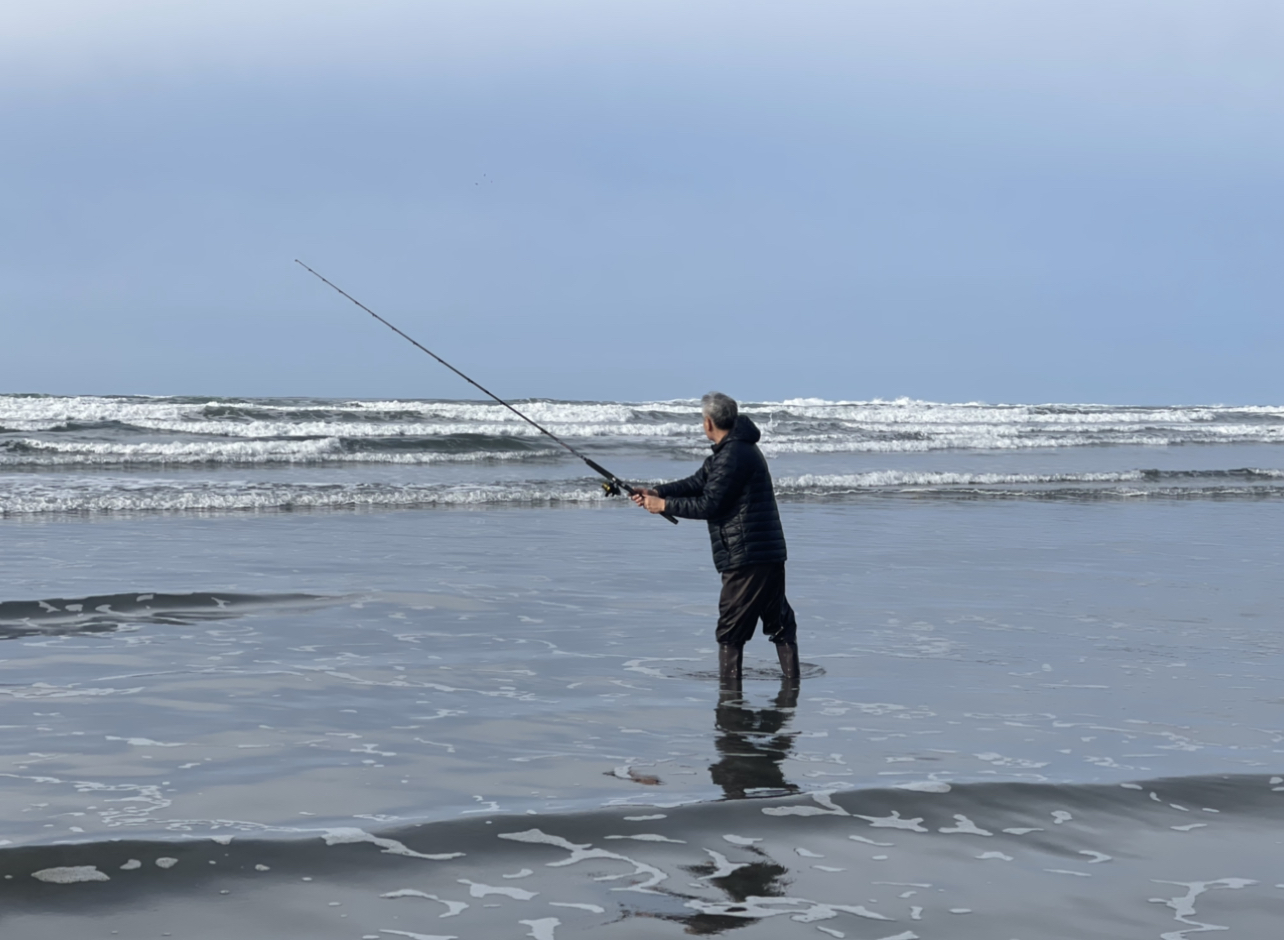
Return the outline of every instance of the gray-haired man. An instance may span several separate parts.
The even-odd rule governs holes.
[[[636,493],[632,499],[652,513],[664,512],[683,518],[707,520],[715,564],[723,579],[717,628],[720,676],[724,684],[741,681],[743,648],[761,618],[764,634],[774,642],[785,678],[799,678],[796,618],[785,596],[786,545],[767,462],[756,445],[762,434],[749,418],[739,415],[736,401],[721,393],[713,391],[702,398],[703,430],[712,443],[713,452],[693,476]]]

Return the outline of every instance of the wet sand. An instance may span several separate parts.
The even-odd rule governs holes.
[[[1261,775],[1152,781],[1119,787],[972,783],[940,793],[887,789],[812,794],[787,800],[732,801],[639,813],[620,810],[550,816],[498,815],[370,833],[343,827],[308,840],[196,839],[175,843],[129,841],[15,850],[5,856],[6,875],[22,881],[5,891],[6,935],[32,938],[135,936],[329,938],[554,936],[809,935],[862,938],[1155,936],[1174,939],[1213,929],[1253,938],[1271,937],[1284,914],[1284,885],[1277,883],[1284,816],[1280,787]]]

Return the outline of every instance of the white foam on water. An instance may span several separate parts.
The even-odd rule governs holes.
[[[993,835],[990,831],[980,828],[965,815],[959,814],[955,814],[956,825],[952,827],[943,827],[938,830],[942,833],[953,834],[953,833],[964,834],[971,834],[988,837]]]
[[[888,817],[874,817],[855,814],[855,818],[865,819],[873,828],[893,828],[925,833],[931,831],[921,825],[923,818],[919,817],[909,819],[901,818],[899,811],[893,811]]]
[[[134,695],[143,691],[143,687],[137,687],[121,689],[110,687],[95,687],[81,688],[76,686],[60,687],[37,681],[26,688],[0,688],[0,695],[6,695],[16,699],[63,699],[117,695]]]
[[[431,900],[447,906],[447,911],[439,915],[440,919],[457,916],[464,910],[468,909],[470,906],[467,902],[450,900],[441,898],[434,894],[427,893],[414,889],[402,889],[390,892],[379,895],[385,899],[394,899],[410,897]]]
[[[554,929],[562,924],[558,918],[542,918],[533,920],[522,920],[517,923],[530,927],[530,932],[526,935],[538,940],[555,940]]]
[[[774,816],[802,816],[831,815],[846,816],[850,814],[832,801],[832,791],[816,791],[809,794],[819,806],[800,806],[766,807],[762,811],[765,815]]]
[[[804,816],[835,815],[834,813],[816,807],[804,806],[787,806],[785,807],[769,807],[762,810],[765,815],[782,817],[787,816]]]
[[[751,863],[733,863],[724,855],[713,849],[705,848],[704,851],[714,860],[715,870],[711,873],[700,878],[701,881],[709,881],[725,877],[742,868],[746,867]]]
[[[547,834],[538,829],[532,829],[520,832],[496,834],[498,838],[513,841],[535,844],[549,844],[573,852],[589,848],[591,844],[574,844],[561,837]]]
[[[459,883],[468,886],[470,895],[475,898],[482,898],[493,895],[505,896],[515,900],[527,901],[536,897],[538,893],[514,887],[502,886],[494,886],[465,879],[457,879]]]
[[[712,902],[695,899],[688,901],[686,906],[705,914],[713,914],[748,919],[757,919],[786,915],[793,921],[803,923],[832,919],[841,912],[872,920],[887,921],[892,919],[860,905],[833,904],[792,897],[769,897],[749,896],[742,901]]]
[[[54,884],[71,884],[89,882],[101,882],[110,880],[109,876],[92,865],[84,866],[64,866],[42,869],[32,873],[32,877],[43,882]]]
[[[1201,923],[1192,919],[1196,913],[1195,900],[1209,890],[1224,889],[1239,890],[1259,883],[1255,880],[1239,878],[1225,878],[1212,881],[1184,883],[1169,881],[1158,881],[1154,883],[1171,885],[1186,888],[1186,894],[1172,898],[1150,898],[1150,903],[1160,903],[1172,909],[1176,920],[1192,929],[1167,932],[1161,935],[1161,940],[1185,940],[1186,934],[1207,931],[1217,931],[1230,929],[1226,926]]]
[[[667,873],[655,867],[620,854],[601,849],[592,848],[590,844],[574,844],[560,837],[548,835],[537,828],[520,832],[498,834],[499,838],[535,844],[545,844],[564,849],[570,853],[568,858],[550,863],[546,867],[565,867],[590,859],[605,859],[621,861],[633,866],[633,871],[615,875],[597,876],[595,880],[608,881],[636,875],[646,875],[646,880],[639,883],[612,889],[616,891],[633,891],[641,893],[655,893],[652,889],[670,877]]]
[[[560,902],[552,901],[548,903],[551,906],[583,910],[591,913],[600,914],[605,913],[605,908],[595,904],[578,902]]]
[[[348,827],[340,827],[322,830],[321,834],[327,846],[346,844],[371,843],[381,848],[383,853],[430,860],[448,860],[461,857],[465,854],[460,852],[429,854],[421,853],[410,849],[398,841],[374,835],[358,828]]]

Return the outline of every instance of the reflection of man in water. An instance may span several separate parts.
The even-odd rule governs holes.
[[[791,751],[793,736],[782,731],[790,721],[797,704],[799,689],[795,682],[784,678],[772,707],[760,709],[747,708],[738,689],[722,689],[715,715],[716,728],[720,733],[714,744],[721,759],[710,767],[712,782],[722,788],[727,799],[743,799],[753,790],[755,797],[797,792],[799,788],[785,779],[781,764]]]
[[[785,596],[786,545],[767,462],[756,445],[761,435],[753,421],[738,414],[737,402],[720,392],[711,392],[702,398],[703,427],[714,451],[693,476],[651,489],[638,489],[632,499],[652,512],[708,521],[715,566],[723,578],[716,635],[719,646],[719,673],[723,684],[741,681],[744,646],[761,618],[764,633],[775,643],[783,675],[796,680],[799,674],[795,615]]]
[[[738,687],[721,689],[715,719],[719,735],[714,743],[721,758],[709,768],[713,782],[722,788],[727,799],[743,799],[749,796],[769,796],[797,792],[799,788],[785,780],[781,765],[791,749],[792,735],[784,731],[796,706],[799,690],[796,680],[785,678],[771,708],[752,709],[746,706]],[[686,871],[724,892],[734,905],[742,905],[750,898],[784,897],[788,892],[789,870],[756,847],[751,849],[761,860],[738,864],[717,876],[718,867],[708,862],[686,867]],[[659,916],[685,924],[687,933],[697,935],[718,935],[757,924],[760,919],[729,913],[746,909],[732,905],[725,914],[706,912]]]
[[[784,678],[771,708],[747,708],[737,683],[721,689],[714,719],[719,734],[714,743],[721,758],[709,768],[713,782],[722,788],[727,799],[774,796],[797,792],[800,788],[785,780],[781,764],[791,749],[792,735],[785,730],[797,705],[799,689],[796,679]],[[789,892],[789,869],[755,846],[751,849],[761,860],[739,863],[718,875],[719,866],[706,862],[684,867],[686,871],[725,893],[732,904],[725,908],[728,913],[660,914],[662,918],[683,923],[688,934],[707,936],[723,934],[760,923],[759,918],[736,914],[750,898],[785,897]]]

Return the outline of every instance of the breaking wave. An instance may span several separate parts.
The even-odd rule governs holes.
[[[88,480],[54,485],[15,483],[0,491],[0,515],[160,512],[213,512],[406,509],[458,506],[516,506],[599,503],[605,499],[600,486],[590,480],[474,484],[404,485],[377,483],[318,484],[271,482],[206,482],[150,481],[143,483]]]
[[[310,399],[217,399],[0,395],[0,467],[93,466],[120,464],[428,463],[446,461],[536,459],[553,455],[540,433],[495,403],[459,401],[349,401]],[[1100,405],[1031,405],[951,404],[910,400],[855,402],[792,399],[778,402],[745,402],[742,409],[764,428],[763,450],[769,454],[910,453],[946,450],[1020,450],[1113,445],[1170,446],[1187,444],[1284,443],[1284,406],[1123,407]],[[530,400],[518,403],[526,413],[561,437],[602,446],[638,447],[668,455],[694,453],[703,447],[696,420],[700,404],[694,400],[622,403]]]
[[[503,462],[539,460],[559,456],[550,448],[528,442],[477,435],[448,437],[426,440],[410,438],[352,439],[338,438],[195,441],[128,443],[112,441],[53,441],[17,437],[0,443],[0,468],[220,465],[239,466],[267,466],[279,464],[301,464],[306,465],[356,463],[423,465],[442,463]]]
[[[455,506],[597,505],[605,500],[595,478],[585,478],[574,458],[498,404],[470,401],[88,397],[0,394],[0,515],[403,509]],[[1259,499],[1280,496],[1284,483],[1264,447],[1284,443],[1284,406],[1127,407],[1086,404],[1005,405],[1001,404],[791,399],[741,405],[763,429],[762,450],[773,459],[779,497],[785,501],[909,497],[944,499]],[[672,477],[708,452],[698,424],[699,401],[591,402],[532,400],[517,404],[535,420],[574,446],[640,477]],[[1189,445],[1257,447],[1212,470],[1205,456],[1185,461],[1193,469],[1139,469],[1138,447],[1172,448]],[[1228,469],[1232,460],[1260,461],[1255,469]],[[1032,453],[1042,473],[1009,472],[1027,467]],[[887,456],[903,455],[897,467],[878,467]],[[944,468],[941,454],[967,454]],[[1119,467],[1121,448],[1132,449]]]
[[[424,508],[530,506],[628,506],[624,500],[607,498],[595,478],[416,484],[371,482],[315,483],[272,481],[194,481],[82,477],[51,482],[17,480],[0,489],[0,516],[156,512],[210,512],[420,509]],[[1093,500],[1180,499],[1271,499],[1284,497],[1284,471],[1262,469],[1216,471],[1156,471],[1038,475],[1020,474],[878,471],[858,474],[783,476],[776,480],[777,495],[781,502],[879,498]]]
[[[803,497],[865,492],[883,489],[932,489],[956,487],[1007,487],[1044,488],[1038,491],[1073,493],[1108,489],[1111,485],[1146,484],[1145,493],[1180,490],[1201,493],[1233,488],[1246,491],[1252,488],[1269,489],[1284,480],[1284,471],[1269,469],[1245,469],[1170,471],[1156,470],[1047,474],[874,471],[865,473],[826,475],[809,474],[776,480],[779,495]]]

